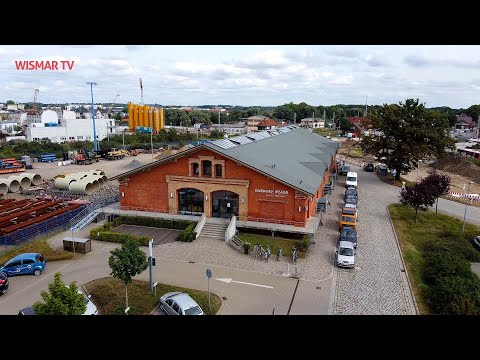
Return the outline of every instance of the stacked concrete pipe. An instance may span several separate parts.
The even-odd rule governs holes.
[[[18,181],[22,189],[27,190],[31,187],[31,180],[29,177],[22,174],[23,175],[13,175],[9,177],[9,179]]]

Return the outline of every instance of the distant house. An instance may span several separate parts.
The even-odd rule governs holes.
[[[363,133],[367,132],[370,129],[371,125],[370,121],[367,117],[363,117],[356,116],[352,117],[346,117],[347,121],[349,121],[355,128],[356,129],[352,132],[354,137],[361,137]]]
[[[270,130],[277,129],[278,125],[278,124],[275,120],[271,119],[264,119],[257,124],[257,128],[259,131],[266,130]]]
[[[305,118],[300,120],[300,127],[306,128],[310,129],[321,128],[325,127],[325,120],[321,118]]]
[[[247,132],[253,132],[258,131],[258,127],[257,127],[260,122],[264,120],[269,119],[268,117],[260,115],[254,115],[256,116],[252,116],[245,119],[247,122]]]
[[[476,126],[476,124],[474,120],[473,122],[473,118],[464,113],[463,113],[459,115],[456,115],[456,119],[455,128],[461,130],[474,130]]]

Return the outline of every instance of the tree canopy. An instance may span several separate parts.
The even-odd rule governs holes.
[[[448,135],[448,123],[447,114],[426,109],[424,104],[420,104],[418,99],[408,99],[403,103],[390,105],[386,104],[378,110],[371,112],[368,116],[372,123],[373,127],[378,132],[368,136],[364,136],[360,144],[364,153],[373,155],[380,159],[390,168],[397,170],[397,180],[401,174],[405,174],[418,166],[418,160],[431,156],[439,156],[444,153],[446,148],[454,148],[454,142]]]
[[[85,296],[81,293],[78,292],[78,288],[75,281],[68,286],[61,280],[61,273],[55,273],[53,282],[48,285],[48,291],[42,291],[41,296],[45,303],[37,302],[33,304],[34,311],[39,315],[83,315],[86,310]]]

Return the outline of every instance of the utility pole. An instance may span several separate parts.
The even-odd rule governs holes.
[[[367,104],[368,100],[368,94],[366,97],[365,111],[365,115],[364,116],[366,117],[368,113],[367,109],[368,110]]]
[[[141,97],[141,103],[142,107],[144,105],[143,94],[143,87],[142,78],[139,79],[140,81]]]
[[[296,113],[294,113],[294,125],[296,125]]]
[[[91,89],[92,107],[92,113],[94,136],[94,152],[97,152],[98,150],[97,140],[96,129],[95,117],[94,110],[93,88],[93,85],[99,85],[95,82],[87,82],[87,85],[90,85]]]

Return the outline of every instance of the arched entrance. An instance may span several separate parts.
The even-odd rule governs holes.
[[[232,216],[238,216],[239,210],[239,197],[236,193],[228,191],[217,191],[212,193],[212,217],[226,218],[230,218]]]
[[[178,190],[178,209],[180,213],[185,214],[201,215],[204,211],[204,193],[199,190],[191,188],[183,188]]]

